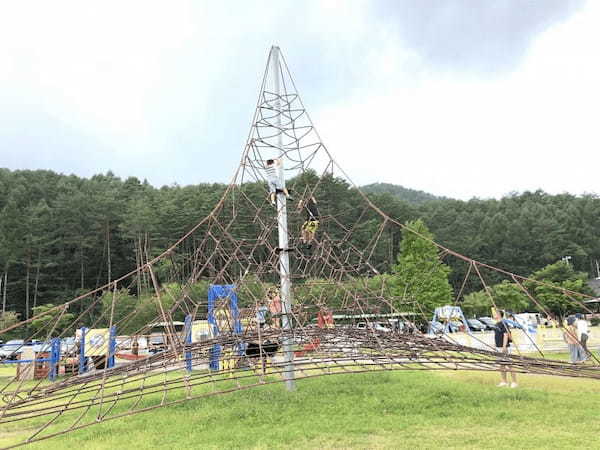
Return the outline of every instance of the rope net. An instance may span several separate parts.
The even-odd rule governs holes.
[[[578,365],[537,356],[499,353],[483,341],[475,347],[460,345],[451,334],[426,335],[419,325],[431,321],[431,310],[420,302],[420,292],[427,290],[427,277],[398,290],[389,274],[397,253],[402,229],[435,246],[440,263],[452,258],[466,265],[465,275],[455,300],[460,301],[464,287],[473,284],[483,287],[489,295],[490,307],[495,305],[494,296],[486,281],[504,279],[516,284],[541,310],[552,316],[542,301],[535,296],[530,286],[541,283],[471,259],[434,242],[384,213],[352,183],[321,141],[300,98],[284,59],[275,48],[271,49],[249,135],[238,169],[228,187],[211,212],[161,254],[153,257],[139,250],[135,269],[100,288],[70,300],[49,311],[0,332],[20,330],[27,341],[75,337],[75,347],[63,343],[49,369],[59,371],[53,383],[45,379],[31,380],[23,376],[25,363],[0,385],[0,425],[3,430],[32,430],[20,446],[109,420],[191,400],[285,381],[291,390],[296,380],[317,376],[389,370],[469,370],[492,371],[510,367],[514,372],[600,379],[598,364]],[[580,306],[585,295],[548,285],[548,289]],[[43,344],[32,365],[37,365],[50,354],[49,344]],[[393,318],[397,326],[393,332],[380,326],[381,317]],[[94,339],[85,337],[94,330],[102,330]],[[28,332],[35,321],[36,332]]]

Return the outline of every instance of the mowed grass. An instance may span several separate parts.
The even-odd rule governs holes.
[[[268,385],[244,391],[196,400],[108,422],[32,445],[32,449],[146,449],[303,448],[600,448],[600,424],[596,417],[600,412],[600,383],[595,381],[543,376],[519,376],[519,389],[497,388],[498,377],[496,373],[446,371],[442,372],[394,371],[361,374],[333,375],[299,381],[297,392],[287,393],[282,384]],[[18,431],[3,434],[0,429],[0,447],[21,441],[24,435]]]
[[[9,381],[15,375],[16,371],[15,365],[13,364],[0,364],[0,383],[4,384],[5,383]]]

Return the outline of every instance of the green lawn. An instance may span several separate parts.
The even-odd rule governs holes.
[[[600,384],[594,381],[540,376],[520,376],[518,389],[497,388],[498,375],[494,373],[445,371],[441,372],[388,372],[328,376],[300,381],[297,392],[290,394],[279,384],[192,401],[108,422],[32,445],[33,449],[112,449],[253,448],[461,448],[600,448],[600,428],[596,416],[600,409]],[[17,442],[24,436],[17,430],[0,433],[0,447]]]
[[[4,384],[12,378],[16,372],[15,365],[1,364],[0,367],[0,383]]]

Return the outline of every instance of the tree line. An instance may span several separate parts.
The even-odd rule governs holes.
[[[31,316],[34,308],[47,304],[60,304],[78,294],[100,286],[119,275],[129,272],[141,261],[155,256],[209,213],[227,187],[219,183],[184,186],[173,185],[157,188],[134,177],[122,179],[109,172],[88,179],[46,171],[12,171],[0,168],[0,297],[3,311],[14,311],[24,320]],[[512,194],[501,199],[460,201],[451,199],[420,197],[421,202],[408,201],[384,189],[368,194],[369,198],[386,213],[402,223],[420,219],[440,244],[480,261],[526,275],[532,274],[568,255],[574,271],[596,276],[596,261],[600,259],[600,240],[596,234],[600,218],[600,199],[594,195],[575,196],[569,194],[551,195],[541,191]],[[321,213],[355,225],[350,241],[360,249],[377,230],[376,213],[364,213],[364,202],[358,192],[340,178],[327,177],[319,183],[325,202],[320,203]],[[372,262],[380,272],[392,272],[397,260],[402,240],[401,229],[386,229],[385,246],[372,254]],[[460,289],[467,267],[459,261],[447,260],[450,286],[455,294]],[[247,188],[247,195],[257,203],[266,202],[264,186],[257,184]],[[251,221],[243,221],[236,227],[248,236],[256,234]],[[479,292],[482,287],[475,282],[465,287],[464,295]],[[502,278],[490,273],[489,285],[501,284]],[[317,175],[308,173],[306,183]],[[249,209],[242,217],[253,215]]]

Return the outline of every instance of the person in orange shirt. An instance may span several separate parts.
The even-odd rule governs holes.
[[[268,305],[272,320],[273,327],[280,328],[280,319],[282,312],[282,303],[279,295],[276,289],[269,289],[267,294],[268,298]]]

